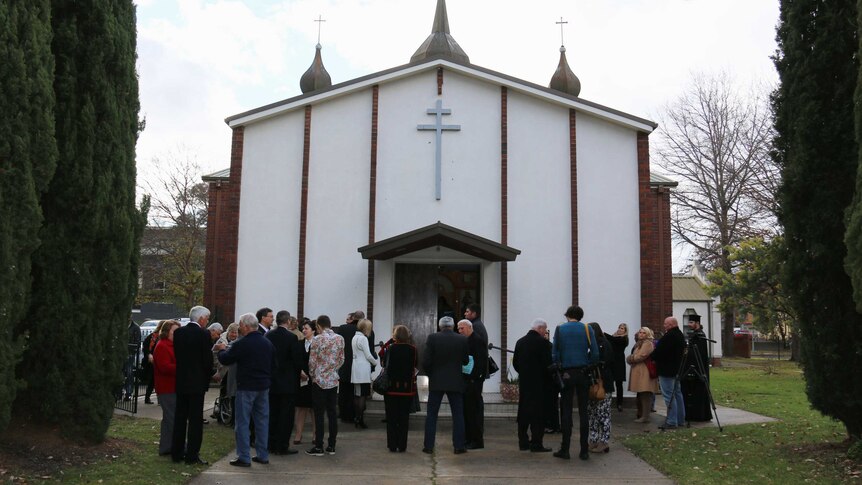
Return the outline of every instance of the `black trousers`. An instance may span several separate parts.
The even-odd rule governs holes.
[[[617,406],[622,406],[623,402],[623,385],[624,381],[620,380],[616,380],[615,382],[616,390],[616,400]]]
[[[338,401],[338,415],[342,421],[353,423],[355,419],[356,415],[354,404],[353,385],[349,383],[349,374],[347,379],[340,378],[339,380],[341,384],[338,389],[337,397]]]
[[[546,420],[545,411],[547,407],[546,403],[547,399],[538,400],[534,399],[532,400],[523,400],[519,403],[517,428],[520,448],[532,447],[537,448],[543,447],[543,439]],[[527,433],[529,428],[530,434]]]
[[[288,450],[294,425],[296,396],[293,394],[276,394],[270,393],[269,398],[269,441],[268,448],[270,452],[276,453],[283,452]]]
[[[572,418],[574,399],[577,398],[579,416],[580,452],[588,452],[589,417],[587,409],[590,380],[582,371],[569,369],[568,373],[570,377],[564,381],[565,385],[561,393],[560,406],[562,438],[561,449],[568,451],[570,447],[573,424]]]
[[[324,389],[320,388],[317,384],[312,384],[312,402],[314,414],[315,426],[315,432],[314,443],[315,447],[323,448],[324,420],[324,413],[327,417],[329,426],[328,446],[335,447],[338,428],[337,408],[338,388]]]
[[[407,445],[410,409],[412,404],[413,396],[395,396],[385,395],[384,397],[387,432],[387,447],[391,450],[397,449],[403,451],[407,449]]]
[[[464,397],[464,406],[465,434],[466,442],[479,445],[483,445],[484,428],[484,403],[482,395],[483,380],[478,380],[474,381],[468,381]]]
[[[183,460],[192,461],[199,459],[199,454],[202,442],[203,426],[203,412],[204,394],[184,394],[176,393],[176,409],[171,452],[172,458],[175,462]]]

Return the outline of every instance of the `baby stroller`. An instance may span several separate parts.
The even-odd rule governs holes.
[[[220,396],[215,400],[212,417],[216,419],[220,423],[228,426],[233,425],[234,415],[233,416],[234,404],[234,398],[232,397]]]

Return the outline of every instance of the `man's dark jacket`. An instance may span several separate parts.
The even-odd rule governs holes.
[[[475,381],[487,379],[488,359],[488,348],[479,335],[474,332],[468,338],[468,351],[470,356],[473,356],[474,364],[472,371],[467,377],[471,380]]]
[[[297,337],[283,326],[278,326],[266,334],[266,338],[272,343],[275,349],[276,368],[273,372],[270,393],[275,394],[294,394],[298,392],[301,371],[303,364],[303,358],[304,348],[301,348]]]
[[[684,336],[679,328],[675,327],[668,331],[659,341],[655,349],[651,355],[657,366],[658,375],[661,377],[676,377],[680,367],[685,346],[685,340]]]
[[[176,394],[203,394],[207,392],[212,373],[213,362],[212,357],[212,347],[210,333],[195,322],[189,322],[188,324],[174,331],[174,349],[176,361]]]
[[[524,404],[530,404],[541,407],[548,394],[551,383],[548,368],[552,364],[551,351],[551,343],[534,330],[530,330],[527,334],[516,342],[513,359],[513,366],[518,375],[520,402]]]
[[[261,391],[269,389],[271,385],[273,370],[275,366],[275,349],[272,343],[257,331],[253,331],[232,343],[229,349],[220,351],[217,359],[224,365],[237,364],[237,389],[245,391]]]
[[[469,350],[467,337],[459,334],[448,328],[428,336],[423,359],[423,366],[429,378],[429,391],[447,391],[463,393],[465,389],[464,379],[462,373],[462,366],[468,363]]]

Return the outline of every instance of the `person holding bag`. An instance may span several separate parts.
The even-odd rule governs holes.
[[[599,348],[600,360],[598,372],[601,377],[600,383],[605,394],[599,399],[595,400],[591,399],[588,403],[590,452],[596,453],[601,452],[605,453],[609,452],[609,443],[611,428],[611,405],[614,386],[614,356],[613,349],[610,343],[605,337],[600,325],[593,321],[589,326],[593,330]]]
[[[390,452],[405,452],[407,447],[408,430],[410,409],[413,398],[416,394],[415,374],[418,361],[416,348],[410,343],[410,333],[405,325],[397,325],[393,330],[393,342],[387,348],[381,362],[385,367],[385,371],[388,377],[388,389],[384,397],[387,432],[387,446]]]
[[[628,390],[637,393],[637,418],[634,422],[645,423],[650,422],[651,402],[651,396],[658,392],[658,380],[651,377],[646,362],[654,350],[653,340],[654,336],[652,330],[647,327],[641,327],[636,336],[636,343],[633,349],[633,353],[626,360],[631,366]]]

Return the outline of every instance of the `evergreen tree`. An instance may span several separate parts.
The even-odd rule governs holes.
[[[0,2],[0,120],[0,431],[7,426],[18,386],[15,376],[15,368],[23,352],[24,336],[16,335],[15,326],[24,317],[30,296],[31,254],[39,245],[38,231],[43,219],[38,203],[40,193],[45,189],[53,174],[57,156],[54,129],[53,59],[51,55],[51,32],[48,0],[16,0]]]
[[[782,166],[783,184],[779,192],[780,220],[785,229],[787,256],[783,277],[784,286],[794,303],[799,320],[802,359],[808,397],[814,408],[844,424],[851,439],[858,440],[862,434],[862,393],[858,373],[862,365],[862,317],[853,304],[851,280],[844,271],[845,245],[845,212],[853,197],[858,154],[854,133],[853,96],[858,73],[857,12],[856,0],[782,0],[778,33],[779,52],[775,60],[781,83],[773,98],[776,120],[776,159]]]
[[[857,311],[862,312],[862,150],[858,155],[859,164],[857,169],[855,194],[853,202],[848,211],[849,218],[845,238],[847,249],[847,256],[845,260],[845,269],[850,277],[853,284],[853,294],[856,305]],[[856,142],[862,144],[862,70],[857,77],[857,83],[855,96],[856,102]],[[862,29],[862,8],[859,9],[857,24]],[[862,38],[860,38],[859,55],[862,55]]]
[[[122,380],[121,368],[126,357],[127,327],[137,279],[138,245],[143,219],[135,207],[135,147],[138,131],[138,84],[135,70],[136,50],[135,10],[131,0],[53,0],[51,20],[54,34],[52,49],[55,58],[56,136],[59,155],[55,178],[40,203],[46,220],[40,233],[43,243],[33,256],[33,292],[28,320],[29,344],[18,372],[29,383],[21,409],[58,423],[63,435],[86,441],[102,441],[110,421],[116,390]]]

